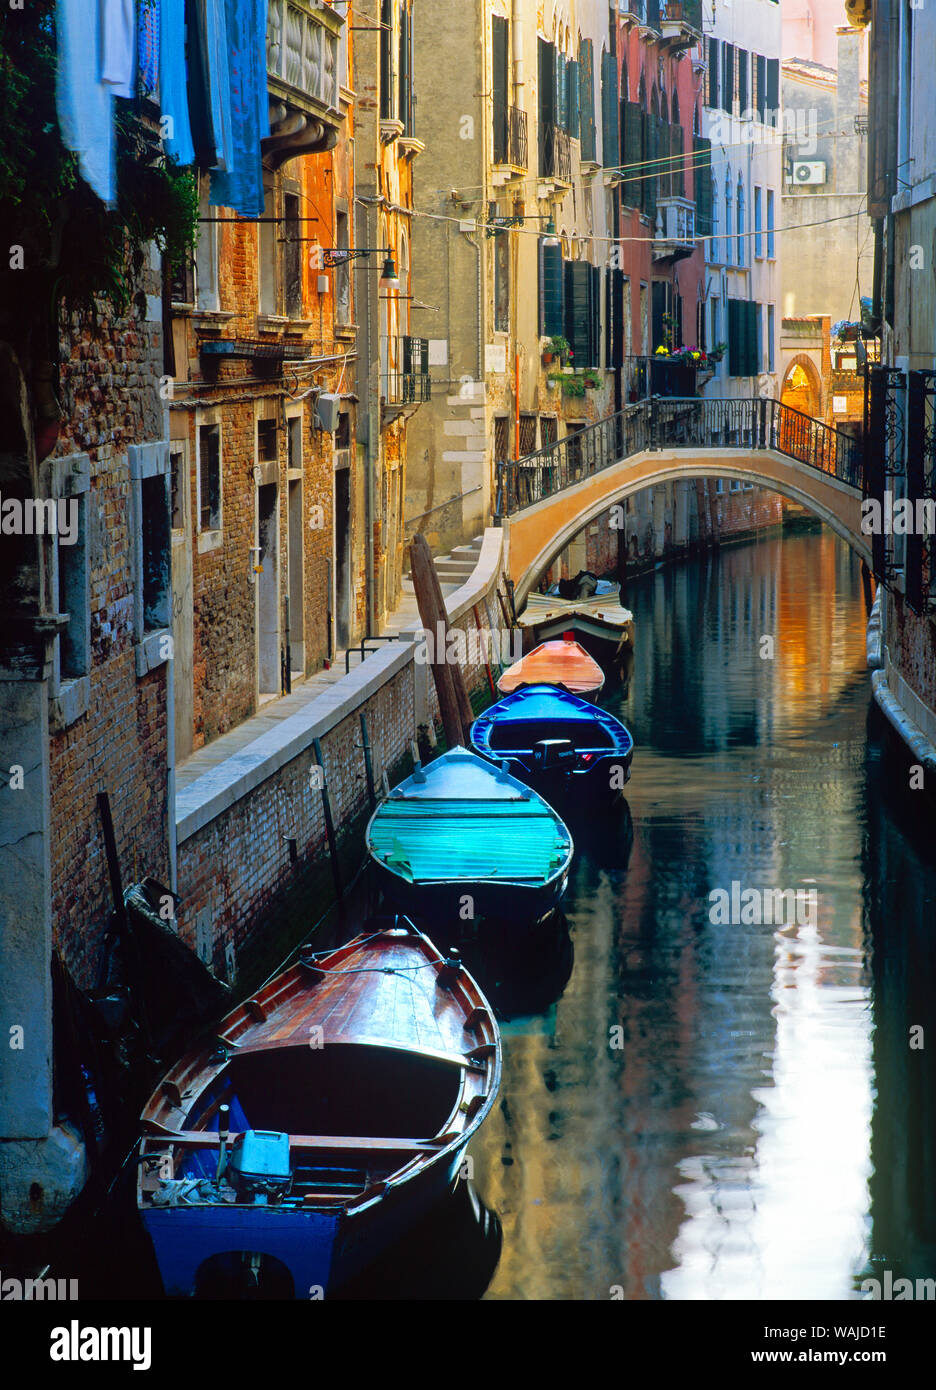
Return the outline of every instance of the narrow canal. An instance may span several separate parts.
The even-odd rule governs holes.
[[[935,1033],[927,1029],[923,1051],[910,1049],[910,1028],[928,1024],[936,980],[934,827],[895,744],[884,761],[885,731],[872,705],[865,655],[866,620],[858,562],[831,533],[814,529],[751,543],[637,580],[628,590],[637,632],[634,665],[625,684],[602,701],[632,729],[637,746],[626,814],[575,826],[577,856],[564,907],[574,948],[574,969],[560,998],[544,1012],[506,1023],[503,1098],[473,1148],[477,1188],[503,1226],[502,1251],[486,1295],[494,1299],[847,1299],[859,1296],[858,1281],[881,1270],[921,1277],[935,1273],[936,1201],[922,1174],[933,1167]],[[711,920],[711,891],[801,888],[802,925],[721,925]]]

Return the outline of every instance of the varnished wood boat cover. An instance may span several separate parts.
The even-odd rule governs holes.
[[[623,630],[633,622],[633,613],[621,606],[618,591],[607,595],[596,595],[590,598],[565,600],[558,596],[532,593],[527,597],[525,609],[517,618],[518,625],[522,628],[534,627],[546,621],[573,617],[577,614],[598,619],[609,626]]]
[[[503,673],[498,682],[500,692],[506,695],[523,686],[543,683],[557,686],[575,694],[585,695],[597,693],[604,685],[604,675],[598,663],[574,640],[561,639],[548,641],[540,645]]]

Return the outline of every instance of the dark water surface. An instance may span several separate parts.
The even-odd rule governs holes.
[[[636,651],[627,682],[602,700],[635,734],[636,752],[627,796],[633,827],[598,810],[575,827],[577,855],[564,906],[574,946],[574,969],[558,1002],[546,1012],[506,1023],[502,1100],[472,1148],[478,1190],[503,1224],[502,1252],[486,1296],[497,1299],[845,1299],[859,1297],[858,1280],[881,1271],[936,1277],[934,1025],[921,1052],[909,1048],[909,1027],[930,1023],[936,982],[936,862],[932,806],[909,787],[905,761],[873,708],[865,659],[865,614],[857,559],[828,531],[810,530],[740,546],[633,582],[627,600],[636,618]],[[744,888],[816,890],[816,912],[802,925],[712,925],[709,893],[736,881]]]

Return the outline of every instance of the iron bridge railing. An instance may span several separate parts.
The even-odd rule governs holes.
[[[775,450],[857,489],[862,487],[862,447],[856,438],[770,398],[720,399],[654,397],[573,433],[519,460],[496,460],[497,480],[496,516],[509,516],[639,452],[664,448],[718,448],[728,450]]]

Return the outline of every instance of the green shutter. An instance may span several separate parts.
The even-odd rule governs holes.
[[[623,314],[625,276],[623,270],[612,269],[607,272],[608,287],[606,323],[606,364],[613,369],[624,366],[624,350],[625,336]]]
[[[693,177],[696,209],[696,234],[702,236],[712,235],[712,195],[711,140],[697,135],[694,139]]]
[[[616,169],[620,164],[620,146],[618,130],[618,81],[616,56],[605,52],[602,56],[602,104],[603,164],[605,168]]]
[[[565,335],[569,342],[572,353],[572,366],[576,368],[596,365],[589,361],[593,348],[592,282],[591,267],[587,262],[570,262],[565,262]]]
[[[747,345],[748,355],[747,370],[742,374],[746,376],[755,377],[759,375],[760,366],[758,350],[758,318],[760,311],[760,305],[750,301],[746,303],[747,329]]]
[[[581,142],[581,159],[587,161],[596,161],[594,86],[593,46],[591,40],[583,40],[580,46],[579,67]]]
[[[742,302],[736,299],[728,299],[728,344],[729,356],[728,375],[735,377],[742,375],[742,337],[741,316]]]
[[[623,104],[624,115],[623,126],[624,139],[623,160],[625,181],[621,186],[621,195],[625,204],[634,207],[640,207],[642,200],[642,176],[640,168],[642,157],[642,148],[643,114],[638,103],[628,101]]]
[[[566,56],[561,53],[556,54],[556,125],[563,130],[568,130],[568,68]]]
[[[494,163],[506,163],[508,140],[508,27],[506,19],[492,16],[493,111]]]
[[[571,138],[579,139],[581,130],[580,109],[580,92],[578,62],[574,60],[569,60],[567,65],[568,83],[568,132]]]
[[[587,365],[591,367],[601,367],[601,269],[594,265],[590,265],[590,304],[592,335],[591,353]]]
[[[779,91],[779,59],[768,58],[766,62],[766,107],[770,113],[769,124],[777,125],[780,100]]]
[[[670,190],[672,196],[685,197],[685,175],[684,171],[685,133],[681,124],[669,126],[671,162],[670,171]]]
[[[540,331],[542,335],[551,337],[564,334],[565,329],[563,307],[563,267],[561,246],[545,246],[541,240],[540,245]]]
[[[719,42],[717,38],[710,37],[708,41],[707,56],[708,54],[707,73],[707,98],[706,105],[716,109],[719,105]]]

